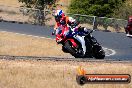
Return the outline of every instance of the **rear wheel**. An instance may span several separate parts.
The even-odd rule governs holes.
[[[97,59],[104,59],[105,55],[105,53],[101,46],[99,45],[94,45],[93,49],[93,53],[94,55],[93,56]]]

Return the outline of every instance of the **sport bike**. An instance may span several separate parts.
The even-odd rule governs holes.
[[[93,58],[93,57],[97,59],[104,59],[105,55],[105,53],[101,46],[97,41],[92,35],[92,32],[95,30],[89,30],[89,32],[85,33],[82,31],[84,27],[79,27],[77,30],[77,32],[72,32],[68,31],[72,28],[68,27],[65,27],[61,32],[61,33],[56,35],[56,41],[57,41],[61,38],[59,37],[63,37],[63,41],[62,39],[60,43],[59,41],[59,44],[62,44],[62,48],[63,52],[68,53],[69,53],[76,58]],[[64,34],[65,34],[66,33],[69,35],[65,37],[61,36]]]

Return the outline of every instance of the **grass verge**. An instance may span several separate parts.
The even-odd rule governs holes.
[[[10,6],[17,7],[21,5],[22,4],[17,1],[19,0],[0,0],[0,5]]]
[[[130,63],[112,63],[106,62],[108,63],[102,62],[75,62],[67,61],[69,62],[55,61],[47,61],[41,60],[43,61],[29,60],[0,60],[0,88],[132,88],[132,83],[126,84],[86,84],[82,86],[78,85],[76,82],[76,78],[77,70],[78,66],[82,66],[89,74],[96,74],[94,73],[101,74],[119,74],[123,73],[124,74],[128,74],[132,75],[132,64]]]
[[[61,49],[61,45],[57,45],[55,40],[44,38],[40,38],[28,36],[21,35],[13,33],[7,32],[0,32],[0,55],[7,55],[22,56],[62,56],[66,57],[70,55],[69,54],[63,53]]]

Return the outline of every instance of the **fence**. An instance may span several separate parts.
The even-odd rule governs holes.
[[[55,24],[54,17],[52,15],[52,11],[50,9],[46,9],[42,11],[41,11],[38,9],[27,8],[21,7],[13,7],[0,5],[0,15],[1,19],[11,21],[16,21],[26,23],[35,24],[44,25],[42,24],[51,26]],[[91,29],[94,29],[92,28],[99,30],[109,31],[116,32],[126,32],[124,31],[124,27],[127,23],[127,20],[111,18],[103,17],[90,16],[86,15],[74,14],[67,13],[67,15],[72,17],[76,19],[80,22],[80,25],[87,27]]]
[[[71,16],[78,20],[82,26],[83,26],[93,29],[101,30],[115,32],[125,32],[124,27],[125,26],[127,25],[127,20],[121,19],[110,18],[104,17],[89,16],[87,15],[74,14],[70,14],[68,13],[67,15]]]

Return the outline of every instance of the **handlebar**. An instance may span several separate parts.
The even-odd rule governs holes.
[[[88,34],[85,35],[87,36],[91,34],[91,33],[95,31],[96,30],[91,30],[92,31],[88,32]]]

